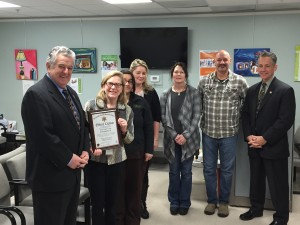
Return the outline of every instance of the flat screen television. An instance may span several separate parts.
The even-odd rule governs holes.
[[[120,28],[120,42],[121,56],[120,54],[121,66],[123,68],[129,68],[132,61],[137,58],[144,60],[147,64],[150,69],[169,69],[174,63],[179,61],[187,64],[188,34],[188,27],[160,27],[158,28]]]

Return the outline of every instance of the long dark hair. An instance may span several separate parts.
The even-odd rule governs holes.
[[[124,74],[122,75],[127,74],[131,76],[132,84],[132,92],[135,92],[135,79],[132,72],[129,70],[121,70],[121,73]]]

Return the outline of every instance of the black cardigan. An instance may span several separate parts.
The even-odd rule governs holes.
[[[161,110],[159,98],[157,93],[155,89],[151,89],[153,90],[150,90],[145,93],[144,92],[144,97],[148,103],[149,104],[152,115],[153,121],[160,122],[161,122]]]
[[[139,96],[132,92],[131,91],[128,105],[132,108],[134,115],[133,123],[134,125],[134,140],[129,144],[125,144],[125,148],[127,156],[127,158],[140,158],[144,157],[144,154],[147,153],[153,154],[153,144],[154,136],[153,125],[153,121],[150,108],[147,102],[143,97]]]

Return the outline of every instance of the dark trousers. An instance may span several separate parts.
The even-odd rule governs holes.
[[[88,185],[91,197],[92,211],[92,225],[116,225],[116,216],[118,200],[120,188],[122,181],[122,172],[124,169],[125,163],[123,162],[111,165],[105,163],[101,163],[90,161],[86,168],[86,173],[88,181]]]
[[[264,159],[260,157],[250,158],[250,195],[251,207],[254,211],[258,212],[262,212],[264,207],[265,198],[266,180],[266,176],[268,183],[272,201],[275,211],[273,218],[284,223],[287,223],[289,219],[289,195],[288,172],[288,159]]]
[[[144,158],[139,159],[127,159],[125,163],[125,170],[123,186],[120,187],[121,191],[120,194],[117,218],[117,225],[139,225],[141,220],[140,215],[141,194],[142,190],[142,183],[146,165]]]
[[[80,186],[79,180],[78,184],[74,185],[74,187],[65,191],[57,192],[42,192],[32,191],[33,202],[34,212],[34,225],[76,225],[76,218],[78,205]]]
[[[143,176],[142,191],[141,196],[141,200],[143,205],[146,206],[146,202],[148,190],[149,184],[149,179],[148,174],[149,168],[151,164],[151,160],[150,160],[146,162],[146,166],[145,171]]]

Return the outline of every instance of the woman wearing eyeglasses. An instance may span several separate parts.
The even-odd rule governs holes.
[[[107,148],[105,150],[98,148],[92,150],[91,157],[86,168],[86,174],[91,197],[92,209],[92,225],[116,225],[116,212],[120,186],[122,182],[122,174],[125,168],[126,155],[124,145],[132,142],[134,138],[133,129],[133,113],[130,107],[125,103],[127,102],[124,87],[125,85],[122,72],[116,71],[110,71],[103,79],[101,83],[101,88],[95,100],[89,100],[85,106],[85,111],[104,109],[116,109],[118,118],[117,121],[122,136],[121,145]]]
[[[117,215],[117,225],[140,225],[141,221],[140,211],[142,184],[147,163],[153,156],[153,122],[150,108],[146,100],[135,93],[135,82],[133,74],[127,70],[122,71],[125,83],[125,91],[128,100],[128,104],[132,109],[134,114],[134,118],[133,122],[134,126],[134,140],[129,144],[125,144],[125,149],[127,157],[125,164],[125,179],[123,184],[120,188],[122,193],[120,194],[119,209]]]

